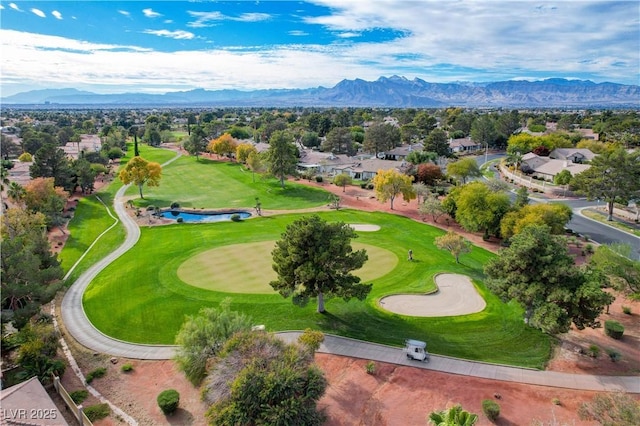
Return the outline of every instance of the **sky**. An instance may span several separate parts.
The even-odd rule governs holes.
[[[640,3],[636,0],[621,1],[563,0],[552,1],[450,0],[361,0],[263,1],[52,1],[0,1],[0,93],[2,97],[29,90],[70,87],[100,93],[162,93],[200,88],[210,90],[231,89],[248,90],[259,89],[331,87],[342,80],[359,78],[370,81],[395,75],[439,83],[567,78],[640,85]]]

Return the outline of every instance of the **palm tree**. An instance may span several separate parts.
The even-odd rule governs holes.
[[[16,182],[10,182],[9,186],[7,190],[7,195],[10,200],[17,204],[21,202],[26,194],[25,188]]]
[[[478,419],[478,415],[470,413],[462,409],[461,405],[458,404],[446,410],[432,412],[429,416],[429,422],[436,426],[471,426],[475,425]]]

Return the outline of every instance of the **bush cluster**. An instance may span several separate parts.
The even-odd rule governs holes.
[[[84,412],[88,419],[92,422],[102,419],[106,417],[110,414],[110,409],[108,404],[104,403],[103,404],[99,404],[88,406],[84,408]]]
[[[171,209],[175,209],[180,208],[180,204],[178,202],[175,202],[171,203],[170,207]]]
[[[500,406],[495,401],[488,399],[482,400],[482,405],[483,411],[489,420],[494,421],[499,417],[500,411]]]
[[[72,391],[69,395],[73,401],[73,402],[77,404],[81,404],[88,396],[88,392],[85,388],[80,390]]]
[[[162,392],[158,395],[157,400],[158,405],[164,414],[167,415],[171,414],[175,412],[179,405],[179,401],[180,397],[179,393],[173,389],[169,389]]]
[[[316,182],[318,183],[322,183],[323,181],[323,177],[319,175],[318,174],[315,178]]]
[[[239,214],[235,213],[230,216],[231,221],[236,222],[240,222],[241,220],[241,216]]]
[[[606,335],[615,339],[618,340],[622,339],[624,332],[624,326],[620,323],[616,321],[611,320],[607,320],[605,323],[605,331]]]
[[[105,367],[100,367],[96,369],[87,374],[86,379],[87,384],[91,383],[95,378],[100,378],[106,375],[107,371]]]
[[[134,368],[132,364],[128,363],[121,366],[121,371],[126,373],[127,372],[133,371]]]

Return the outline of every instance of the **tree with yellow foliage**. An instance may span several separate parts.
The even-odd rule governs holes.
[[[217,155],[220,157],[226,155],[228,156],[236,152],[236,149],[238,145],[237,141],[228,133],[224,133],[224,134],[210,142],[207,147],[208,151]]]
[[[402,194],[404,200],[409,201],[416,198],[416,193],[412,185],[413,177],[404,174],[394,169],[389,169],[387,170],[379,170],[373,179],[373,183],[377,198],[383,203],[390,199],[391,206],[391,210],[393,210],[393,202],[398,195]]]
[[[252,152],[257,152],[257,150],[253,144],[249,143],[242,143],[237,146],[236,151],[236,158],[238,162],[242,163],[246,163],[247,160],[249,156]]]
[[[145,183],[149,186],[155,187],[160,185],[159,184],[162,172],[162,168],[160,164],[156,162],[150,162],[141,157],[137,156],[128,161],[125,168],[120,171],[119,176],[120,180],[126,185],[132,183],[138,186],[140,197],[144,199],[142,188]]]

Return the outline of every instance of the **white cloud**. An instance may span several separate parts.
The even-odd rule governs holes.
[[[10,3],[9,6],[10,8],[21,12],[22,10],[14,3]]]
[[[30,9],[30,11],[36,15],[42,18],[46,18],[46,14],[42,11],[38,9],[34,8]]]
[[[118,10],[118,14],[119,12],[120,14],[125,16],[130,17],[130,12],[129,12],[125,10]]]
[[[163,23],[168,24],[170,24],[174,22],[173,20],[169,19],[165,20],[164,19]]]
[[[162,16],[163,15],[159,13],[154,11],[150,8],[145,8],[147,9],[143,9],[142,11],[145,17],[150,18],[154,18]]]
[[[351,38],[358,37],[362,34],[361,33],[355,32],[339,32],[341,33],[337,33],[336,35],[341,38]]]
[[[240,17],[234,18],[229,18],[231,19],[244,22],[256,22],[263,21],[271,19],[271,15],[264,13],[245,13],[238,16]]]
[[[310,34],[304,31],[298,30],[292,30],[288,32],[289,35],[294,36],[307,36]]]
[[[55,10],[51,12],[51,13],[56,19],[61,20],[63,19],[62,15],[59,11]]]
[[[187,23],[187,26],[194,28],[199,28],[212,26],[211,22],[216,22],[224,20],[225,18],[223,14],[217,11],[211,12],[187,11],[187,12],[191,17],[196,18],[196,21]]]
[[[148,34],[176,39],[192,39],[196,36],[192,33],[187,31],[179,30],[174,31],[164,30],[150,30],[148,29],[143,31],[143,33]]]
[[[3,10],[4,8],[4,7],[1,3],[0,5],[0,10]]]

